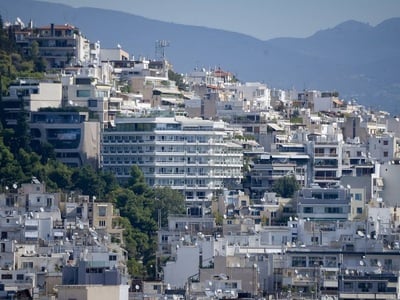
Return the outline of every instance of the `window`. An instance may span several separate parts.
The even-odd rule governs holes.
[[[384,151],[383,154],[384,157],[388,157],[388,151]]]
[[[328,267],[336,267],[336,257],[334,256],[328,256],[326,257],[325,258],[325,266]]]
[[[324,195],[324,199],[329,199],[333,200],[334,199],[338,199],[338,193],[325,193]]]
[[[90,97],[90,90],[77,90],[76,93],[76,97]]]
[[[388,140],[384,140],[383,142],[384,143],[382,144],[387,146],[388,144]]]
[[[303,209],[303,213],[313,213],[313,207],[304,207]]]
[[[384,282],[378,282],[378,292],[386,292],[386,283]]]
[[[325,207],[325,213],[332,214],[336,214],[344,212],[342,211],[344,210],[340,207]]]
[[[22,268],[25,269],[32,269],[33,267],[33,262],[22,262]]]
[[[16,277],[17,280],[24,280],[24,274],[17,274]]]
[[[353,283],[351,282],[344,282],[344,290],[347,291],[351,291],[353,288]]]
[[[98,225],[100,227],[105,227],[106,225],[106,221],[104,220],[99,220]]]
[[[359,201],[363,200],[362,199],[362,194],[360,193],[355,193],[354,196],[354,200]]]
[[[1,277],[2,280],[12,280],[13,278],[12,274],[2,274]]]
[[[317,237],[311,237],[311,242],[314,244],[318,244],[319,238]],[[310,265],[311,267],[311,264]]]
[[[314,256],[310,256],[309,259],[309,267],[317,266],[322,265],[323,261],[323,258],[319,256],[313,257]]]
[[[357,213],[358,214],[362,214],[363,213],[363,209],[361,207],[357,207],[357,211],[356,209]]]
[[[105,217],[106,215],[106,211],[107,207],[105,206],[99,206],[98,209],[98,215],[101,217]]]
[[[318,199],[322,199],[322,194],[320,193],[313,192],[312,195],[313,198]]]
[[[292,257],[292,267],[306,267],[306,257],[304,256],[296,256]]]
[[[359,283],[358,284],[358,288],[363,292],[369,292],[370,288],[372,288],[372,283],[370,282],[361,282]]]
[[[97,107],[97,100],[95,99],[89,99],[88,102],[88,107],[95,108]]]
[[[117,256],[115,255],[109,255],[109,261],[116,261],[117,260]]]

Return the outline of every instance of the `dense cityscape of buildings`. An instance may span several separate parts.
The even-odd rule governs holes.
[[[168,227],[158,230],[157,263],[161,264],[153,282],[130,278],[126,266],[127,256],[122,244],[122,229],[114,227],[112,220],[117,216],[111,204],[89,195],[47,193],[44,185],[34,178],[31,183],[2,189],[0,196],[1,233],[0,250],[0,298],[39,299],[308,299],[400,299],[400,221],[397,209],[400,177],[400,121],[385,111],[370,111],[353,99],[341,99],[336,91],[301,90],[278,90],[259,82],[242,83],[220,68],[206,70],[197,68],[192,73],[183,75],[184,91],[167,76],[174,67],[162,56],[155,59],[135,58],[121,48],[102,49],[99,42],[91,43],[74,25],[53,25],[36,28],[31,21],[27,27],[20,22],[6,25],[20,47],[28,52],[33,42],[38,42],[39,52],[51,70],[42,81],[22,78],[12,84],[3,100],[7,126],[15,126],[22,100],[29,114],[29,124],[33,143],[47,142],[53,146],[58,160],[70,166],[90,165],[112,172],[121,183],[129,178],[131,165],[139,166],[149,187],[167,186],[182,192],[186,200],[188,214],[169,216]],[[275,184],[286,177],[295,179],[300,189],[287,198],[273,192]],[[214,215],[222,216],[222,225],[217,224]]]

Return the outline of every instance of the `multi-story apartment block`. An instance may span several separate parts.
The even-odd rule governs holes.
[[[94,65],[76,68],[69,68],[67,73],[62,75],[63,93],[63,106],[67,107],[71,106],[76,107],[85,107],[89,112],[90,119],[94,119],[101,123],[101,127],[106,127],[112,124],[117,114],[121,111],[123,104],[123,99],[117,95],[117,92],[111,83],[112,81],[112,67],[110,63],[104,62],[101,67],[94,66]]]
[[[359,142],[363,144],[367,142],[367,130],[362,122],[362,118],[358,115],[353,115],[355,116],[347,116],[344,121],[342,125],[342,128],[343,138],[346,142],[348,139],[353,140],[358,139]]]
[[[367,144],[362,144],[358,138],[350,140],[349,138],[343,146],[342,175],[355,176],[361,176],[370,175],[373,171],[373,165],[371,160],[370,153],[368,153]]]
[[[398,153],[398,139],[393,134],[389,133],[383,133],[385,134],[373,135],[368,136],[368,151],[371,157],[378,161],[382,163],[391,161],[400,157],[395,157],[396,153]]]
[[[43,107],[50,107],[57,108],[61,107],[62,101],[62,87],[60,83],[48,82],[40,82],[39,80],[29,79],[21,79],[9,85],[9,96],[2,98],[2,103],[5,114],[5,120],[6,126],[10,126],[12,127],[16,125],[18,117],[22,111],[29,113],[33,111],[37,111]]]
[[[100,133],[100,123],[96,120],[89,120],[89,112],[80,112],[73,109],[54,111],[50,110],[46,111],[34,112],[31,115],[31,120],[30,124],[32,141],[33,144],[39,144],[46,142],[53,146],[57,159],[66,164],[72,166],[81,166],[85,164],[90,164],[94,167],[98,166],[100,151],[99,137]]]
[[[297,180],[300,186],[306,186],[311,175],[311,171],[309,169],[309,162],[310,158],[307,154],[295,153],[282,153],[276,152],[274,153],[265,153],[253,160],[252,165],[253,165],[251,170],[248,174],[248,187],[250,192],[250,196],[253,201],[260,201],[266,191],[271,191],[274,182],[280,178],[287,176],[294,176]]]
[[[312,220],[347,220],[350,213],[351,196],[348,189],[340,187],[332,188],[322,188],[318,186],[311,186],[313,187],[303,188],[298,192],[297,201],[297,212],[300,219],[308,218]]]
[[[72,65],[81,65],[89,59],[90,55],[90,43],[88,39],[84,37],[78,28],[70,24],[61,25],[49,24],[51,25],[36,28],[28,27],[15,32],[17,44],[20,44],[25,52],[29,53],[33,42],[37,42],[39,50],[39,56],[43,58],[47,61],[48,67],[53,68],[63,68]]]
[[[248,102],[248,106],[251,111],[259,111],[266,110],[270,109],[271,101],[271,96],[270,89],[264,84],[256,82],[250,82],[242,85],[238,85],[236,88],[236,94],[240,96],[243,101]]]
[[[321,96],[321,92],[316,90],[304,90],[304,91],[297,94],[297,98],[296,102],[298,103],[297,106],[307,108],[311,108],[309,109],[313,110],[314,104],[314,99],[315,99]]]
[[[102,134],[101,166],[106,170],[113,172],[119,180],[127,180],[130,176],[131,165],[138,165],[143,172],[147,183],[151,186],[169,186],[184,193],[187,201],[195,201],[199,202],[210,201],[213,195],[226,186],[237,185],[242,177],[243,156],[242,151],[242,146],[232,141],[230,134],[225,123],[196,119],[192,119],[181,116],[165,116],[135,118],[131,117],[117,118],[115,127],[106,129]]]
[[[314,98],[314,107],[313,111],[315,112],[326,111],[328,112],[335,111],[339,110],[344,104],[345,103],[338,98],[338,93],[336,92],[322,92],[320,96]]]
[[[309,135],[311,141],[311,145],[313,160],[314,173],[313,182],[318,183],[321,187],[338,183],[342,174],[342,154],[343,138],[340,129],[334,124],[329,125],[321,124],[321,133]]]
[[[118,45],[118,47],[114,48],[108,48],[104,49],[104,48],[100,50],[100,60],[103,61],[127,61],[131,58],[130,57],[129,53],[125,51]]]

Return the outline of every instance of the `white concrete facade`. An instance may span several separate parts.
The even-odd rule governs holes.
[[[232,142],[228,132],[225,128],[225,123],[179,117],[154,117],[152,118],[120,118],[116,120],[116,127],[111,130],[105,130],[102,134],[101,164],[104,170],[108,170],[114,173],[119,180],[128,180],[132,165],[138,165],[144,174],[147,183],[151,186],[167,186],[182,191],[188,201],[210,201],[214,193],[224,187],[227,183],[234,184],[242,178],[243,154],[241,145]]]

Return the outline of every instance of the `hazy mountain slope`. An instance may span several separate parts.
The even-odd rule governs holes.
[[[395,104],[400,102],[400,18],[389,19],[375,27],[362,23],[350,20],[330,29],[322,30],[307,38],[285,38],[263,41],[241,34],[225,31],[156,21],[125,13],[91,8],[74,9],[68,6],[29,0],[15,0],[0,2],[0,12],[5,20],[13,21],[19,16],[26,24],[31,18],[36,26],[51,24],[69,23],[78,27],[92,41],[100,40],[102,47],[115,47],[119,44],[132,55],[155,58],[155,41],[160,40],[170,41],[170,46],[165,49],[166,57],[173,63],[175,71],[185,73],[196,67],[212,67],[219,66],[234,73],[243,81],[262,81],[272,87],[283,88],[337,90],[345,99],[356,98],[361,103],[396,113],[400,111]]]

